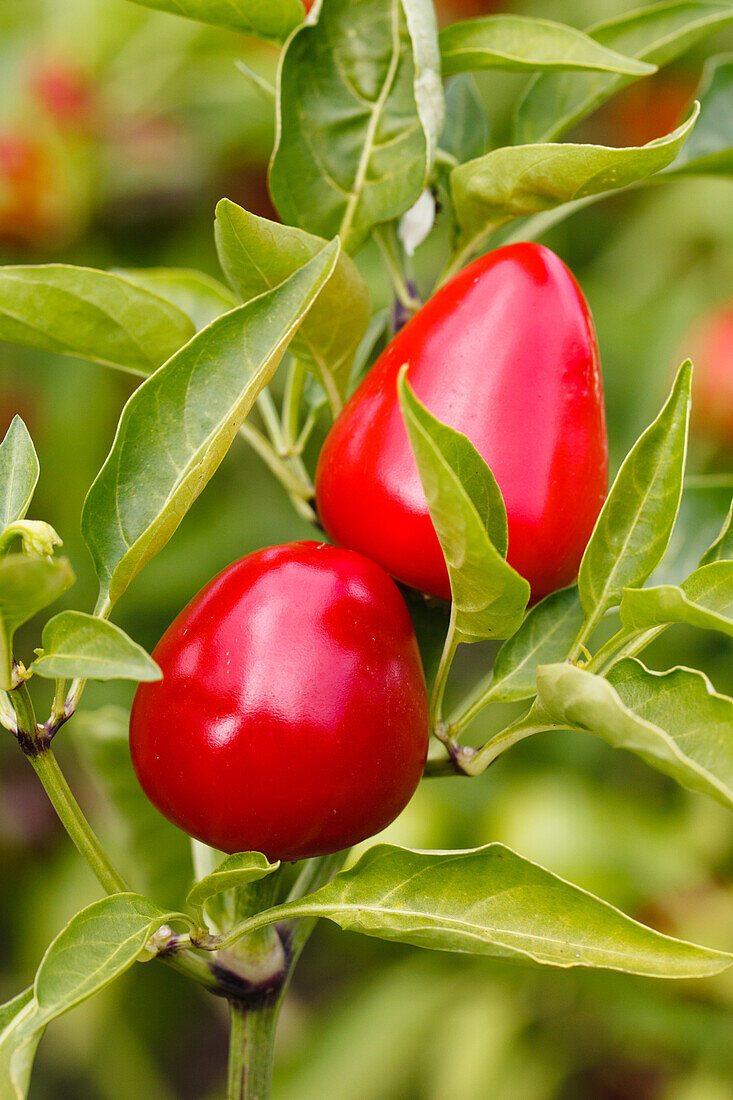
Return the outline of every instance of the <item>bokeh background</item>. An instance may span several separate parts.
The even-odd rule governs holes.
[[[191,266],[218,276],[212,233],[213,205],[224,194],[256,213],[273,216],[265,185],[265,165],[273,138],[272,107],[234,63],[240,59],[271,81],[277,55],[266,46],[116,0],[0,0],[0,263],[68,262],[106,267]],[[275,1096],[280,1100],[724,1100],[733,1098],[733,975],[700,982],[656,982],[607,973],[548,971],[425,952],[342,933],[322,921],[301,963],[280,1026]],[[515,747],[480,779],[428,780],[387,836],[418,847],[464,847],[499,840],[665,932],[730,950],[733,927],[733,827],[729,813],[701,795],[689,794],[633,757],[582,734],[547,734]],[[613,470],[663,401],[675,368],[692,347],[691,325],[733,296],[733,183],[690,179],[616,196],[575,215],[544,238],[575,272],[591,304],[598,330],[607,395]],[[200,1100],[222,1096],[226,1046],[225,1008],[161,966],[139,966],[103,994],[52,1025],[41,1045],[30,1096],[36,1100]],[[0,433],[17,411],[27,420],[43,471],[31,515],[58,529],[79,578],[66,604],[91,610],[97,586],[78,528],[82,500],[108,449],[132,379],[76,360],[0,345]],[[310,534],[262,463],[239,440],[166,549],[142,573],[120,603],[115,620],[150,650],[176,613],[215,572],[254,548]],[[45,946],[75,911],[98,897],[98,887],[58,826],[41,789],[10,735],[0,738],[0,1002],[29,984]],[[176,903],[185,887],[187,842],[155,816],[141,816],[133,829],[117,815],[114,802],[137,801],[119,734],[132,693],[127,686],[89,685],[81,715],[58,738],[58,753],[78,796],[121,864],[134,865],[136,853],[157,845],[167,861],[157,900]],[[719,34],[657,77],[638,83],[583,125],[577,136],[610,144],[640,144],[669,130],[685,111],[707,55],[733,49],[733,35]],[[733,493],[733,452],[709,434],[703,417],[691,444],[691,475],[719,475],[718,485],[691,478],[663,574],[679,581],[716,534]],[[720,692],[733,692],[730,642],[676,626],[649,652],[652,668],[688,662],[704,669]],[[583,26],[632,7],[623,0],[526,0],[511,9]],[[497,145],[507,133],[509,112],[524,78],[480,73],[478,81]],[[489,668],[491,649],[478,646],[462,656],[456,678],[456,694]],[[359,260],[377,305],[388,305],[388,287],[376,257],[367,250]],[[479,0],[446,0],[438,5],[444,20],[491,9]],[[429,279],[434,257],[428,244],[416,257],[418,279]],[[20,635],[21,658],[39,644],[38,623]],[[476,740],[510,711],[498,707],[476,725]],[[107,747],[93,749],[84,734],[91,728],[111,730]],[[111,786],[94,779],[94,753],[102,751]]]

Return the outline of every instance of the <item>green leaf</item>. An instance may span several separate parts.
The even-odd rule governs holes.
[[[226,28],[233,31],[278,43],[284,42],[288,35],[304,18],[304,10],[301,0],[132,0],[142,6],[168,12],[204,23]]]
[[[699,565],[703,566],[719,560],[733,560],[733,499],[731,505],[718,537],[701,558]]]
[[[497,843],[473,850],[438,852],[413,851],[381,843],[369,849],[354,866],[305,899],[273,910],[273,915],[286,916],[289,910],[329,919],[345,929],[426,948],[515,959],[560,967],[599,967],[658,977],[693,977],[720,972],[732,964],[733,956],[666,937],[630,919],[613,907]]]
[[[615,665],[605,679],[568,664],[545,665],[538,673],[538,699],[543,710],[559,723],[598,735],[614,747],[628,750],[638,755],[654,768],[670,776],[683,786],[704,793],[733,809],[733,700],[717,694],[707,678],[700,672],[682,668],[663,673],[652,672],[637,660],[628,658]]]
[[[158,367],[193,336],[195,329],[189,318],[172,304],[112,272],[58,264],[36,266],[0,267],[0,339],[38,349],[77,356],[139,374],[146,374]]]
[[[318,22],[307,21],[290,39],[282,57],[278,82],[278,139],[270,170],[270,189],[282,220],[327,238],[339,233],[348,252],[358,251],[375,225],[397,218],[415,203],[427,182],[444,117],[435,14],[431,0],[330,0],[319,9]]]
[[[552,593],[530,610],[518,631],[504,643],[496,657],[491,688],[491,699],[510,701],[526,699],[535,695],[537,690],[536,679],[538,666],[565,660],[583,624],[584,616],[577,587],[573,586]]]
[[[48,679],[75,678],[101,680],[123,679],[138,681],[155,681],[162,677],[161,671],[145,650],[131,639],[117,625],[78,611],[65,611],[51,619],[43,629],[41,651],[31,667],[34,673]]]
[[[655,71],[656,66],[624,56],[602,45],[575,28],[549,20],[516,15],[495,15],[453,24],[440,31],[439,42],[444,76],[471,70],[493,69],[521,72],[540,70],[587,70],[645,76]]]
[[[406,368],[402,368],[398,385],[401,406],[433,523],[445,557],[451,586],[455,632],[459,641],[471,642],[487,638],[507,638],[518,629],[530,594],[530,586],[505,560],[507,545],[506,513],[500,491],[488,466],[467,437],[437,420],[417,399],[406,380]]]
[[[34,558],[19,554],[8,554],[0,559],[0,688],[8,691],[12,686],[12,642],[15,631],[37,613],[60,597],[74,582],[75,578],[69,562],[65,559]]]
[[[733,561],[717,561],[700,568],[679,586],[666,585],[649,588],[626,588],[619,607],[622,625],[630,632],[641,631],[663,625],[682,623],[703,629],[714,630],[733,638]]]
[[[144,794],[132,767],[129,744],[129,714],[120,707],[108,706],[99,710],[78,712],[65,730],[83,764],[99,785],[110,820],[103,838],[114,859],[132,881],[165,900],[166,905],[181,905],[191,882],[192,874],[191,848],[188,837],[155,809]]]
[[[369,290],[353,260],[347,254],[342,254],[331,277],[292,342],[291,351],[310,366],[338,409],[345,394],[355,354],[369,323],[371,308]],[[246,302],[281,283],[325,246],[325,241],[302,230],[253,215],[224,198],[217,205],[215,231],[220,263],[230,283],[242,300]]]
[[[494,150],[484,156],[457,167],[451,172],[451,191],[463,242],[471,242],[515,218],[550,210],[565,203],[625,187],[643,180],[672,163],[691,131],[699,109],[697,105],[689,119],[670,134],[640,147],[617,148],[566,143],[511,146]]]
[[[43,1033],[43,1028],[35,1029],[28,1024],[35,1011],[32,987],[28,989],[0,1008],[0,1100],[24,1100],[27,1095],[35,1052]]]
[[[733,172],[733,55],[708,59],[705,67],[700,87],[695,95],[701,105],[700,116],[693,133],[676,160],[670,167],[668,174],[697,174],[730,176]]]
[[[729,3],[699,2],[692,0],[672,0],[629,13],[592,27],[586,33],[598,43],[623,54],[661,67],[733,20],[733,9]],[[515,129],[515,141],[523,143],[551,141],[559,137],[571,126],[585,117],[622,88],[633,81],[636,77],[595,73],[545,73],[537,76],[530,84],[518,108]]]
[[[280,866],[280,862],[270,863],[265,856],[257,852],[246,852],[231,855],[221,862],[214,871],[195,884],[188,894],[187,903],[197,909],[202,908],[210,898],[220,893],[261,879],[277,870]]]
[[[21,416],[15,415],[0,446],[0,533],[11,524],[24,518],[30,505],[40,472],[38,460],[33,443]]]
[[[63,545],[62,541],[54,528],[44,521],[20,520],[8,525],[0,536],[0,554],[5,553],[14,544],[16,540],[20,540],[22,552],[27,555],[43,557],[52,555],[55,547]]]
[[[461,162],[483,156],[489,148],[491,140],[491,128],[489,119],[473,78],[470,74],[462,74],[448,81],[445,93],[445,122],[441,140],[441,148]]]
[[[214,321],[134,392],[123,411],[111,452],[88,493],[82,513],[82,532],[91,553],[100,583],[100,607],[107,611],[139,571],[168,541],[188,510],[217,468],[260,391],[270,381],[292,335],[334,269],[340,247],[335,240],[280,286]]]
[[[121,269],[117,272],[128,281],[171,303],[189,317],[198,332],[218,317],[236,307],[240,303],[230,289],[208,275],[193,269],[161,268]]]
[[[642,585],[660,562],[668,545],[681,499],[686,454],[690,401],[691,366],[688,360],[680,369],[669,398],[656,420],[645,430],[623,463],[601,512],[581,563],[578,580],[581,602],[588,618],[598,620],[605,611],[619,602],[623,589]]]

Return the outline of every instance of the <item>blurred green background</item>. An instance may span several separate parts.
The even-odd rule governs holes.
[[[256,213],[271,214],[264,173],[273,133],[270,104],[234,65],[238,58],[272,80],[277,54],[265,46],[114,0],[0,0],[0,260],[6,264],[62,261],[99,266],[182,265],[218,274],[212,236],[213,203],[224,194]],[[586,1100],[722,1100],[733,1097],[733,975],[703,982],[662,983],[605,973],[547,971],[423,952],[343,933],[322,922],[303,958],[280,1024],[275,1096],[281,1100]],[[733,829],[727,812],[702,796],[687,793],[637,759],[580,734],[547,734],[517,746],[478,780],[428,780],[387,836],[417,847],[469,847],[497,839],[663,931],[729,950],[733,925]],[[574,270],[590,302],[598,329],[607,395],[613,469],[662,402],[697,317],[733,296],[733,188],[729,181],[689,179],[611,198],[576,215],[544,238]],[[139,966],[103,994],[52,1025],[41,1046],[30,1096],[36,1100],[162,1100],[221,1096],[226,1052],[225,1008],[159,966]],[[80,504],[109,447],[131,379],[92,365],[3,345],[0,349],[0,433],[17,411],[26,419],[39,453],[43,473],[31,515],[57,527],[79,578],[66,604],[91,610],[96,592],[92,566],[79,534]],[[239,440],[166,549],[144,570],[119,605],[116,621],[150,650],[176,613],[215,572],[252,549],[310,534],[261,462]],[[0,1001],[29,984],[45,946],[75,911],[98,896],[97,885],[57,825],[39,785],[9,734],[0,743]],[[659,76],[634,86],[582,126],[581,137],[610,144],[636,144],[660,135],[677,122],[696,85],[705,56],[733,49],[733,36],[721,34]],[[83,759],[86,722],[120,723],[118,711],[76,720],[58,736],[58,754],[82,803],[121,862],[136,846]],[[678,581],[716,534],[733,490],[690,487],[663,573]],[[705,669],[719,691],[733,692],[730,642],[676,627],[655,645],[650,664],[661,669],[688,662]],[[583,26],[633,6],[617,0],[526,0],[511,9]],[[522,77],[482,73],[479,85],[499,144]],[[733,471],[733,457],[699,425],[691,447],[690,470],[699,474]],[[488,668],[491,648],[476,647],[462,656],[454,689],[457,694]],[[91,684],[83,710],[130,703],[131,688]],[[369,251],[360,260],[377,305],[385,305],[388,286]],[[181,889],[180,842],[162,827],[160,844],[171,843],[170,896]],[[443,19],[490,9],[489,3],[445,1]],[[39,641],[38,625],[32,623],[20,636],[19,655],[27,658]],[[434,261],[429,243],[417,255],[418,278],[428,278]],[[477,723],[476,739],[507,715],[492,712]]]

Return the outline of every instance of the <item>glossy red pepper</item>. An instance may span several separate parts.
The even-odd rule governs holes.
[[[300,542],[258,551],[231,565],[209,583],[178,616],[153,652],[165,678],[137,688],[130,725],[132,761],[144,791],[161,812],[188,833],[225,852],[259,850],[272,859],[293,860],[342,850],[388,826],[408,802],[421,778],[428,747],[427,690],[412,622],[399,589],[380,567],[358,554],[313,542]]]
[[[433,296],[390,343],[338,417],[324,444],[315,479],[320,520],[334,541],[372,557],[400,581],[440,598],[451,598],[447,572],[409,443],[397,396],[396,379],[403,364],[409,364],[408,377],[418,397],[435,416],[467,435],[491,467],[503,494],[508,516],[508,561],[530,582],[534,601],[573,581],[607,489],[607,443],[602,385],[596,340],[590,310],[572,274],[555,254],[539,244],[523,243],[502,247],[469,265]]]

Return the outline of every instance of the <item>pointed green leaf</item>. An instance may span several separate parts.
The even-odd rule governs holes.
[[[0,446],[0,533],[11,524],[24,518],[30,505],[40,472],[38,460],[32,440],[22,419],[17,414],[13,419]]]
[[[669,170],[670,174],[698,174],[731,176],[733,172],[733,54],[722,57],[710,58],[706,64],[700,86],[695,96],[701,103],[700,117],[690,138]]]
[[[549,20],[518,15],[495,15],[450,25],[441,31],[439,41],[444,76],[470,70],[493,69],[521,72],[540,70],[587,70],[645,76],[655,71],[655,66],[622,55],[602,45],[575,28]]]
[[[148,892],[152,891],[168,905],[181,906],[192,879],[191,849],[188,837],[155,809],[143,792],[132,766],[129,743],[129,712],[118,707],[108,706],[99,710],[78,712],[65,730],[65,738],[71,738],[78,756],[100,788],[109,819],[103,839],[116,864]]]
[[[292,342],[291,351],[310,365],[337,409],[344,397],[356,351],[367,329],[371,310],[369,290],[353,260],[347,254],[342,254],[331,277]],[[215,231],[220,263],[231,285],[245,302],[281,283],[325,246],[326,241],[302,230],[255,216],[224,198],[217,205]]]
[[[716,561],[725,560],[733,560],[733,499],[721,530],[715,541],[700,559],[700,567]]]
[[[79,611],[65,611],[51,619],[44,627],[40,654],[31,666],[34,674],[51,679],[75,678],[101,680],[124,679],[142,682],[158,680],[163,676],[157,665],[141,646],[136,643],[116,625]]]
[[[536,679],[538,666],[563,661],[569,654],[583,623],[584,616],[577,587],[573,586],[553,593],[534,606],[527,615],[518,631],[504,643],[496,657],[491,688],[491,699],[511,701],[526,699],[535,695],[537,690]]]
[[[301,0],[133,0],[142,6],[182,16],[187,18],[278,43],[284,42],[288,35],[304,19],[304,10]]]
[[[679,623],[714,631],[733,637],[733,561],[717,561],[700,568],[679,586],[667,585],[648,588],[629,588],[624,590],[620,608],[621,623],[629,632],[642,631],[658,626]]]
[[[195,908],[202,908],[210,898],[217,894],[261,879],[277,870],[280,866],[280,862],[270,863],[265,856],[257,852],[245,852],[229,856],[218,865],[215,870],[193,886],[187,897],[188,904]]]
[[[59,264],[35,266],[0,267],[0,339],[38,349],[81,357],[139,374],[146,374],[158,367],[193,336],[195,330],[191,320],[177,307],[122,277],[111,272]]]
[[[661,67],[733,20],[733,8],[730,3],[700,2],[693,0],[672,0],[619,16],[590,28],[586,33],[602,46]],[[571,126],[589,114],[637,77],[596,73],[542,73],[533,80],[518,108],[514,139],[521,144],[555,140]]]
[[[354,866],[305,899],[272,910],[279,920],[290,912],[327,918],[348,930],[431,949],[501,957],[561,967],[600,967],[659,977],[696,977],[724,970],[733,963],[733,956],[666,937],[630,919],[613,907],[497,843],[473,850],[435,852],[415,851],[381,843],[369,849]]]
[[[28,1092],[33,1061],[37,1046],[42,1036],[43,1028],[35,1028],[29,1023],[35,1011],[35,1004],[33,998],[33,989],[29,988],[9,1002],[0,1007],[0,1100],[24,1100]]]
[[[117,273],[130,282],[171,303],[189,317],[198,332],[218,317],[234,308],[240,303],[230,289],[208,275],[193,269],[163,268],[146,268],[142,269],[120,269]]]
[[[619,602],[624,588],[643,585],[662,558],[668,545],[681,499],[685,463],[690,402],[691,366],[688,361],[680,368],[669,399],[656,419],[641,436],[623,463],[599,517],[581,563],[578,581],[581,601],[587,617],[598,619],[606,610]]]
[[[339,233],[348,252],[358,251],[375,225],[397,218],[415,203],[427,182],[444,117],[435,13],[431,0],[329,0],[319,10],[317,23],[309,20],[290,39],[282,57],[278,83],[278,140],[271,164],[270,186],[281,220],[327,238]]]
[[[445,557],[451,586],[454,622],[458,640],[468,642],[489,638],[507,638],[518,629],[530,594],[529,585],[505,560],[507,545],[506,513],[500,491],[486,463],[466,436],[443,424],[430,414],[415,396],[402,369],[399,382],[400,402],[433,523]]]
[[[550,210],[565,203],[625,187],[643,180],[672,163],[692,130],[699,110],[697,105],[689,119],[670,134],[640,147],[617,148],[566,143],[511,146],[494,150],[485,156],[458,166],[451,173],[451,191],[463,241],[468,243],[515,218]]]
[[[682,668],[663,673],[652,672],[637,660],[628,658],[615,665],[605,679],[569,664],[546,665],[538,672],[538,700],[545,713],[557,722],[598,735],[614,747],[628,750],[638,755],[654,768],[670,776],[683,786],[704,793],[733,809],[733,700],[717,694],[703,673]]]
[[[8,554],[0,559],[0,689],[9,690],[12,685],[12,642],[15,631],[38,612],[59,598],[74,582],[75,578],[69,562],[65,559],[53,559],[28,557],[22,554]]]
[[[460,163],[482,156],[488,151],[491,141],[491,127],[489,119],[473,78],[470,74],[461,74],[448,81],[445,93],[445,123],[440,142],[442,148]]]
[[[188,510],[217,468],[260,391],[270,381],[293,334],[332,273],[340,250],[335,240],[280,286],[214,321],[136,390],[123,410],[112,450],[88,493],[82,513],[82,531],[93,558],[100,583],[100,607],[107,611],[143,566],[167,543]]]

